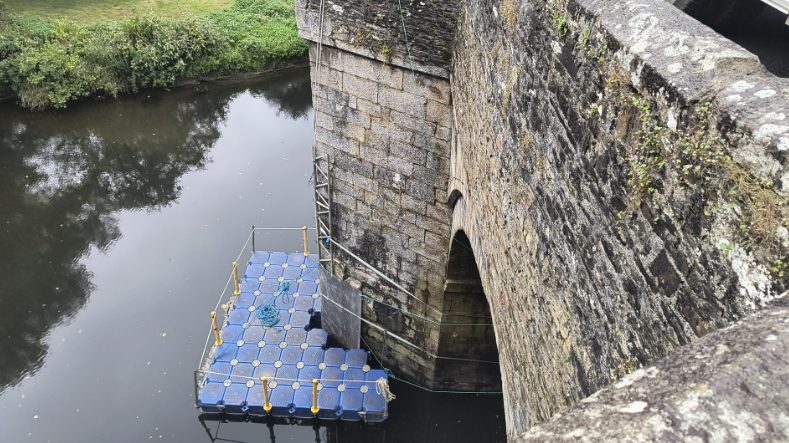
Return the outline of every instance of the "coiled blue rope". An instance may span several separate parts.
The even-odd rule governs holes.
[[[271,327],[275,325],[279,322],[280,318],[280,314],[279,309],[275,306],[273,302],[274,298],[272,300],[260,307],[257,312],[257,316],[260,320],[262,325],[266,327]]]

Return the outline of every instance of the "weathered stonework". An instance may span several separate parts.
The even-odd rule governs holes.
[[[789,311],[785,298],[768,308],[694,342],[651,366],[638,370],[585,399],[567,412],[557,414],[547,423],[533,427],[525,434],[515,439],[516,442],[611,442],[615,441],[646,442],[716,441],[721,442],[750,441],[789,441]]]
[[[785,246],[771,237],[744,247],[727,245],[747,242],[738,230],[743,216],[718,173],[692,176],[671,164],[654,168],[650,193],[634,194],[639,166],[655,158],[672,161],[679,155],[669,133],[713,132],[749,174],[774,182],[780,194],[786,162],[777,134],[789,133],[780,115],[787,115],[787,100],[753,103],[786,92],[787,81],[769,78],[757,58],[660,1],[577,1],[550,3],[501,2],[463,3],[452,67],[454,127],[449,191],[462,195],[462,215],[455,215],[452,229],[463,229],[471,240],[496,327],[509,435],[515,436],[610,383],[610,371],[633,356],[643,365],[760,307],[780,292],[784,284],[765,274],[767,264],[785,252]],[[516,10],[512,19],[500,12],[506,3]],[[748,94],[731,100],[733,93],[747,87]],[[765,127],[770,115],[781,128]],[[644,160],[641,149],[658,152]],[[651,146],[647,137],[652,130],[657,134]],[[705,159],[722,163],[724,155]]]
[[[322,50],[321,72],[316,72],[317,45],[311,44],[311,54],[316,126],[315,138],[317,155],[328,155],[331,163],[332,179],[332,237],[371,264],[394,278],[418,298],[414,299],[378,277],[337,250],[335,273],[353,282],[365,295],[439,322],[442,318],[436,313],[445,311],[443,295],[449,240],[449,229],[445,190],[448,182],[451,115],[449,81],[421,73],[416,74],[417,96],[412,73],[397,66],[385,66],[375,60],[326,46]],[[439,327],[435,324],[400,312],[390,307],[370,301],[363,305],[363,317],[380,325],[426,350],[422,352],[390,337],[386,339],[378,330],[362,325],[363,338],[375,351],[405,376],[431,387],[446,387],[436,379],[436,356],[439,346]],[[455,374],[449,382],[458,386],[476,386],[474,378],[464,381],[460,374]]]
[[[320,13],[321,0],[296,0],[296,11],[300,37],[390,64],[410,69],[411,65],[405,43],[403,20],[408,33],[411,54],[417,71],[445,78],[449,78],[449,68],[455,21],[458,4],[457,0],[430,1],[402,0],[403,12],[402,19],[398,2],[384,2],[373,0],[337,0],[324,2],[323,31],[319,32],[321,22]]]
[[[485,294],[495,330],[509,437],[514,437],[606,386],[622,361],[645,365],[760,308],[784,291],[787,281],[778,277],[787,265],[775,261],[789,250],[785,208],[789,190],[789,81],[770,76],[754,56],[660,0],[459,1],[454,15],[444,8],[424,21],[406,22],[410,37],[427,39],[435,28],[441,37],[417,56],[418,77],[438,174],[433,171],[404,54],[386,60],[377,52],[355,46],[343,26],[378,26],[383,37],[397,41],[396,19],[384,26],[367,0],[356,6],[348,3],[319,34],[315,2],[301,1],[300,34],[315,41],[322,34],[324,71],[314,78],[318,153],[329,153],[336,169],[333,214],[340,220],[331,235],[402,284],[435,309],[445,311],[455,304],[488,315],[472,294]],[[364,316],[424,346],[429,353],[462,357],[463,343],[490,336],[490,330],[454,334],[371,303],[364,308]],[[456,381],[485,388],[484,377],[471,379],[422,352],[404,346],[391,350],[391,366],[429,386]],[[384,284],[340,254],[337,259],[344,277],[362,284],[373,296],[424,315],[432,315],[431,309]],[[479,274],[459,282],[453,275],[459,237],[473,254]],[[381,352],[384,338],[368,329],[372,349]],[[466,357],[489,353],[494,347],[469,348]],[[440,51],[452,47],[450,59]]]

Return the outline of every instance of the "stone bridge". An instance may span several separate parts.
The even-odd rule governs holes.
[[[413,294],[400,291],[339,250],[334,252],[334,273],[365,294],[361,317],[417,345],[418,349],[363,323],[361,336],[383,363],[406,378],[436,390],[503,391],[509,437],[519,435],[639,367],[659,360],[678,348],[761,309],[784,292],[789,274],[784,258],[789,244],[785,199],[789,193],[789,81],[767,74],[757,57],[660,0],[402,0],[296,0],[300,34],[311,42],[316,154],[328,156],[331,168],[331,237]]]

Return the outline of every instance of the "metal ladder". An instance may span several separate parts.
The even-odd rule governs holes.
[[[316,222],[318,263],[328,272],[334,276],[334,263],[333,258],[334,246],[330,240],[327,244],[332,232],[331,195],[330,161],[328,155],[321,155],[314,158],[314,195]],[[325,192],[326,197],[320,192]],[[320,166],[323,165],[324,169]]]

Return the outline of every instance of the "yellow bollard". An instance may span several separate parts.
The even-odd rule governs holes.
[[[303,232],[304,252],[304,256],[309,256],[308,247],[307,229],[306,225],[302,227]]]
[[[267,379],[266,377],[261,377],[260,381],[261,380],[263,384],[264,400],[264,410],[267,412],[271,411],[272,407],[273,407],[271,403],[269,401],[269,395]]]
[[[311,412],[315,415],[317,415],[320,409],[318,406],[318,379],[314,379],[312,380],[313,388],[313,405],[311,409]]]
[[[214,334],[215,332],[216,342],[216,346],[219,346],[223,344],[223,340],[221,338],[217,324],[216,317],[216,313],[214,310],[211,314],[213,326]]]
[[[241,293],[238,276],[237,269],[237,263],[233,261],[232,267],[233,265],[233,276],[235,284],[235,288],[234,295],[240,295]]]

